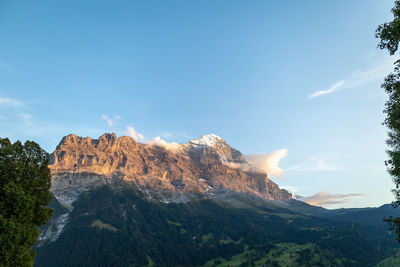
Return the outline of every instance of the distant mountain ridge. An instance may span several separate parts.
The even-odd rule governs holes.
[[[150,198],[156,198],[165,202],[181,202],[187,201],[189,196],[201,195],[211,197],[227,191],[231,191],[252,194],[268,200],[286,200],[291,199],[291,194],[285,190],[281,189],[263,173],[247,172],[237,168],[231,168],[227,163],[247,164],[241,152],[233,148],[221,138],[215,135],[206,135],[199,139],[194,139],[185,144],[175,146],[173,150],[169,149],[161,144],[142,144],[125,135],[118,138],[115,134],[105,133],[96,140],[89,137],[81,137],[71,134],[62,138],[61,142],[51,156],[50,167],[53,179],[52,192],[64,204],[70,204],[77,199],[80,193],[97,184],[111,182],[116,179],[132,182],[145,191]]]

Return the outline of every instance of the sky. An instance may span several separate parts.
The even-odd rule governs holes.
[[[118,135],[130,135],[142,142],[148,142],[157,137],[168,142],[184,143],[193,138],[212,133],[224,138],[230,145],[247,155],[261,154],[270,159],[278,170],[271,178],[282,187],[313,204],[331,208],[379,206],[394,200],[392,193],[393,183],[384,166],[386,130],[382,123],[385,116],[383,112],[386,96],[380,85],[385,77],[393,68],[395,57],[377,49],[378,40],[374,37],[377,26],[392,19],[393,1],[384,0],[324,1],[237,1],[233,0],[203,1],[42,1],[0,1],[0,136],[16,141],[34,140],[49,152],[53,151],[63,136],[71,133],[96,138],[105,132],[114,132]]]

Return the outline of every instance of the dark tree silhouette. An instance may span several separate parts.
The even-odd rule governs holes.
[[[18,141],[12,144],[7,138],[0,138],[0,266],[33,266],[35,251],[31,248],[36,242],[40,233],[38,226],[45,224],[52,214],[52,210],[46,207],[52,197],[49,191],[51,183],[50,171],[48,167],[49,155],[34,142],[28,141],[23,144]]]
[[[387,126],[388,132],[388,136],[387,143],[389,147],[387,152],[388,158],[385,162],[386,165],[395,185],[395,189],[393,189],[396,201],[392,204],[397,208],[400,204],[400,59],[394,63],[394,71],[387,76],[381,86],[385,90],[388,95],[388,99],[385,104],[384,114],[386,112],[386,117],[383,124]],[[376,37],[380,39],[380,43],[378,44],[378,48],[383,49],[387,49],[392,56],[395,55],[398,50],[400,39],[400,1],[395,1],[392,11],[394,17],[393,21],[379,25],[376,31]],[[392,228],[396,230],[398,240],[400,241],[400,217],[394,218],[384,219],[391,223]]]

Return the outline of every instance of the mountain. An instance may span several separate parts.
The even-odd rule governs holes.
[[[291,198],[291,194],[281,189],[263,173],[246,172],[239,168],[231,168],[231,164],[246,164],[241,153],[231,147],[221,138],[215,135],[206,135],[199,139],[192,140],[185,144],[179,145],[172,150],[158,144],[141,144],[126,136],[117,138],[115,134],[104,134],[97,139],[85,138],[74,135],[69,135],[63,138],[52,155],[50,165],[53,177],[52,191],[59,201],[69,205],[78,197],[81,192],[93,186],[119,179],[132,182],[144,191],[151,198],[155,198],[165,202],[187,202],[190,196],[203,195],[211,197],[229,191],[248,193],[272,200],[286,200]]]
[[[139,143],[128,137],[118,137],[114,134],[105,134],[97,139],[86,138],[70,135],[63,138],[51,157],[52,185],[51,191],[55,196],[49,206],[55,210],[54,215],[44,227],[36,247],[35,266],[358,266],[373,266],[385,258],[392,260],[399,246],[393,234],[381,218],[382,214],[400,216],[399,212],[386,206],[378,208],[328,210],[297,201],[285,190],[281,189],[264,174],[253,172],[241,153],[216,135],[207,135],[184,144],[169,144],[161,142],[146,144]]]

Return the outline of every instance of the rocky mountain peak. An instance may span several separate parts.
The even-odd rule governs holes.
[[[281,189],[264,174],[247,172],[238,168],[233,168],[228,163],[246,163],[241,152],[233,148],[221,138],[215,135],[206,135],[198,139],[194,139],[183,145],[179,152],[173,152],[163,147],[149,144],[141,144],[126,136],[118,137],[114,134],[106,133],[96,139],[80,137],[72,134],[63,138],[57,148],[52,154],[52,159],[49,166],[53,175],[53,192],[56,196],[69,188],[78,192],[96,185],[97,183],[117,179],[135,183],[138,187],[155,192],[169,192],[183,196],[193,194],[201,194],[212,196],[224,191],[233,191],[253,194],[268,199],[282,200],[292,198],[287,191]],[[68,200],[69,205],[79,194],[75,193],[73,199]]]
[[[114,142],[118,139],[115,133],[105,133],[99,137],[99,140],[102,140],[107,141],[112,143],[116,143]]]
[[[72,144],[77,143],[80,141],[81,137],[76,136],[78,135],[73,134],[69,134],[69,135],[63,137],[60,142],[56,149],[58,149],[63,145],[68,145]]]

